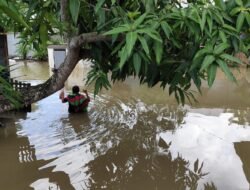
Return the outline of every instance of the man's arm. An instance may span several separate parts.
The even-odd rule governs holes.
[[[64,103],[68,101],[68,100],[69,99],[65,98],[64,89],[62,89],[60,93],[59,98],[61,99],[62,103]]]
[[[90,102],[90,98],[88,94],[87,90],[83,90],[83,91],[86,95],[87,98]]]

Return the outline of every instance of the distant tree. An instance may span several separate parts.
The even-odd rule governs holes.
[[[95,93],[99,92],[103,87],[108,89],[111,85],[107,75],[111,73],[111,81],[123,80],[130,76],[137,76],[141,83],[146,83],[150,88],[159,82],[162,88],[169,87],[169,94],[174,94],[178,102],[184,103],[185,97],[189,99],[194,97],[189,89],[193,82],[199,90],[203,79],[208,80],[208,86],[212,86],[216,76],[217,69],[221,69],[230,80],[236,81],[229,68],[229,64],[240,65],[241,61],[233,55],[239,51],[249,56],[250,40],[250,0],[216,0],[212,1],[208,0],[185,1],[170,0],[60,0],[46,0],[0,0],[0,24],[6,28],[20,32],[24,42],[39,50],[46,48],[52,35],[59,34],[63,36],[68,44],[68,54],[64,63],[54,75],[45,83],[32,87],[29,92],[24,92],[23,103],[32,103],[48,96],[63,87],[64,83],[80,59],[90,59],[94,64],[88,76],[88,82],[95,82]],[[5,110],[0,107],[0,112]]]

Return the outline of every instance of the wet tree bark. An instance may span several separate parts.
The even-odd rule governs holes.
[[[103,41],[107,41],[111,40],[111,38],[103,35],[100,35],[94,32],[95,33],[92,33],[82,34],[76,37],[72,38],[72,39],[68,46],[68,53],[64,61],[64,62],[52,76],[45,82],[41,84],[35,86],[31,86],[27,91],[26,89],[21,92],[21,94],[23,98],[23,106],[28,105],[38,101],[49,96],[62,88],[63,88],[65,82],[77,64],[79,60],[80,60],[84,57],[85,58],[91,58],[91,55],[88,50],[84,51],[81,47],[83,46],[83,44],[91,43]],[[6,100],[4,104],[0,104],[0,113],[11,110],[15,109],[14,105],[12,105]],[[84,52],[88,52],[84,54],[81,53]]]

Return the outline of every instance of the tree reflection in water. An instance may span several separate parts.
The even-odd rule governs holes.
[[[193,166],[190,166],[190,163],[179,155],[175,158],[173,158],[169,150],[171,143],[167,143],[158,135],[160,131],[167,130],[173,130],[173,126],[177,126],[172,122],[176,122],[176,120],[168,120],[168,128],[162,120],[152,120],[152,114],[160,114],[156,111],[151,113],[147,112],[147,114],[140,114],[139,119],[134,127],[130,130],[125,130],[121,133],[117,133],[114,131],[110,131],[109,135],[104,137],[104,141],[99,139],[98,142],[102,144],[98,147],[96,143],[92,143],[91,152],[98,155],[95,159],[86,164],[88,179],[86,183],[89,189],[122,189],[126,190],[141,189],[149,190],[158,189],[191,189],[196,190],[200,179],[208,173],[202,172],[203,164],[197,159]],[[213,183],[209,184],[208,183],[203,185],[203,189],[216,189]],[[107,144],[108,138],[112,143],[111,148],[105,147],[107,151],[103,151],[103,144]],[[116,140],[115,146],[113,139],[117,139],[117,135],[121,137],[118,143]],[[181,116],[176,110],[171,113]],[[151,114],[151,120],[144,118],[150,116]],[[178,117],[179,125],[181,122],[180,117]],[[182,111],[182,119],[185,114]],[[144,121],[154,121],[149,123]]]
[[[240,158],[242,162],[243,166],[243,170],[245,174],[247,180],[249,184],[249,190],[250,188],[250,163],[249,159],[250,153],[249,145],[250,147],[250,142],[243,141],[245,142],[238,142],[234,143],[234,146],[237,154]]]
[[[242,126],[248,126],[250,123],[250,108],[246,108],[248,109],[229,109],[225,111],[230,112],[234,114],[235,115],[231,118],[230,122],[233,123],[238,124]]]
[[[39,169],[43,166],[53,161],[53,159],[45,160],[41,160],[37,159],[35,152],[35,147],[31,145],[27,136],[23,135],[18,135],[19,130],[21,127],[16,123],[17,119],[26,119],[26,113],[19,112],[17,113],[12,112],[0,115],[0,120],[4,126],[0,128],[0,143],[1,147],[0,166],[0,189],[7,190],[14,190],[19,189],[32,190],[32,184],[38,180],[44,179],[48,179],[49,183],[48,188],[43,186],[43,189],[50,189],[50,185],[53,184],[59,189],[64,190],[74,190],[74,188],[70,182],[69,176],[65,173],[60,171],[53,172],[54,167],[50,167],[43,169]]]

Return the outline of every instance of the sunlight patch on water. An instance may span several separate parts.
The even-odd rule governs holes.
[[[186,159],[193,162],[198,158],[204,162],[204,171],[210,173],[204,179],[213,181],[216,185],[218,189],[224,189],[233,190],[242,188],[243,189],[247,188],[248,184],[244,172],[241,167],[242,163],[235,151],[234,142],[249,141],[250,137],[250,126],[243,128],[239,125],[230,123],[230,119],[234,115],[231,113],[222,113],[218,116],[209,116],[197,113],[189,112],[184,119],[184,123],[181,128],[172,133],[171,131],[161,133],[160,136],[168,142],[172,143],[170,150],[173,156],[176,157],[179,153]]]
[[[30,187],[34,188],[34,190],[46,190],[44,189],[53,190],[60,190],[60,189],[56,184],[49,182],[49,179],[47,178],[43,178],[45,179],[40,179],[31,184]]]

